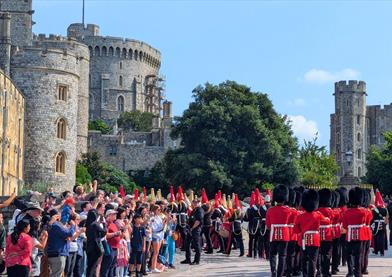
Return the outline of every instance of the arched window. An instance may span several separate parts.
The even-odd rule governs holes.
[[[57,121],[57,138],[62,139],[66,139],[66,121],[62,118]]]
[[[357,133],[357,141],[360,142],[361,140],[361,134],[359,133]]]
[[[361,153],[362,155],[361,150],[362,149],[358,149],[357,153],[358,159],[361,159]]]
[[[121,50],[118,46],[116,49],[116,56],[119,57],[121,56]]]
[[[362,176],[361,167],[358,167],[358,177],[361,177]]]
[[[126,59],[127,55],[127,51],[124,47],[122,50],[122,58]]]
[[[117,100],[117,105],[118,111],[123,112],[124,110],[124,98],[123,96],[119,96]]]
[[[119,76],[119,86],[122,87],[123,85],[123,77],[121,76]]]
[[[360,124],[361,122],[361,116],[359,115],[357,115],[357,124]]]
[[[137,60],[138,60],[138,52],[136,49],[134,52],[134,59]]]
[[[96,46],[94,51],[94,55],[96,56],[100,56],[100,50],[99,46]]]
[[[144,57],[143,52],[139,52],[139,59],[140,61],[144,61]]]
[[[95,103],[93,94],[89,94],[89,108],[92,112],[94,109],[94,105]]]
[[[63,85],[59,85],[58,88],[58,97],[57,99],[62,101],[66,101],[67,99],[67,86]]]
[[[120,70],[121,68],[122,70],[123,64],[121,61],[119,64]]]
[[[109,47],[109,55],[107,56],[114,56],[114,48],[113,47]]]
[[[107,50],[106,46],[103,46],[102,49],[102,56],[107,56]]]
[[[92,46],[89,46],[90,58],[93,54],[93,50]]]
[[[129,49],[128,56],[129,59],[132,59],[133,57],[133,50],[131,49]]]
[[[65,173],[65,163],[66,157],[64,152],[60,152],[58,153],[57,153],[55,162],[56,168],[55,166],[56,173],[66,174]]]

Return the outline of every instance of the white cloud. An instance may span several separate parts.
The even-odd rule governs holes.
[[[297,98],[288,102],[289,106],[298,107],[304,107],[306,105],[306,101],[304,99],[300,98]]]
[[[300,143],[304,140],[309,140],[313,139],[316,135],[316,133],[318,137],[320,137],[320,133],[319,133],[317,124],[315,121],[306,119],[303,115],[288,115],[288,120],[294,133],[294,134],[298,139]]]
[[[343,80],[352,80],[359,79],[360,75],[360,72],[354,69],[348,68],[347,68],[340,71],[334,72],[327,71],[322,69],[312,69],[305,73],[303,79],[305,82],[310,83],[316,83],[321,84]]]

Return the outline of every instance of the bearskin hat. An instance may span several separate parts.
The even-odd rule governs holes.
[[[353,206],[357,206],[362,205],[363,201],[363,192],[361,188],[357,187],[350,189],[349,194],[349,203]]]
[[[284,203],[288,201],[289,195],[289,191],[287,186],[282,185],[278,185],[274,188],[272,197],[273,202],[282,203]]]
[[[332,203],[332,193],[330,189],[325,188],[318,191],[319,197],[319,206],[322,207],[331,207]]]
[[[311,212],[317,209],[318,208],[319,200],[319,195],[317,191],[312,189],[309,189],[305,190],[302,196],[302,204],[301,204],[304,210],[308,212]]]
[[[341,188],[337,188],[336,190],[339,194],[340,195],[338,207],[342,207],[347,205],[349,200],[348,197],[348,192],[346,188],[344,187],[339,187]]]
[[[340,196],[339,192],[336,191],[332,191],[332,200],[333,198],[332,204],[332,208],[337,208],[339,204],[340,200]]]
[[[366,208],[370,206],[371,200],[371,193],[370,189],[364,189],[363,192],[364,190],[364,194],[363,207],[367,207]]]
[[[292,207],[296,206],[295,205],[296,192],[293,189],[289,188],[289,198],[287,204],[288,206]]]
[[[295,207],[299,207],[301,206],[302,196],[302,192],[298,191],[295,191],[296,196],[295,197]]]

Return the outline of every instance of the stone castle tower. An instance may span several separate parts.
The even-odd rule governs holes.
[[[334,94],[335,100],[335,113],[331,115],[331,134],[330,149],[331,153],[335,155],[338,164],[340,168],[339,176],[342,177],[346,176],[361,177],[365,174],[365,167],[367,148],[367,128],[366,105],[366,83],[362,81],[340,81],[335,84],[335,90]]]

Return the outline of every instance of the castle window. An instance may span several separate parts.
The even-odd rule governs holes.
[[[123,47],[122,54],[122,58],[126,59],[127,55],[127,50],[124,48]]]
[[[119,96],[117,101],[117,105],[118,111],[123,112],[124,110],[124,98],[123,96]]]
[[[139,59],[140,61],[144,61],[143,57],[144,58],[143,52],[139,52]]]
[[[120,69],[122,69],[123,65],[121,61],[119,65]]]
[[[360,122],[361,120],[361,116],[359,115],[357,115],[357,124],[358,124],[362,123]]]
[[[103,46],[102,49],[102,56],[107,56],[107,50],[106,46]]]
[[[349,100],[347,98],[346,102],[347,108],[349,105]]]
[[[118,46],[116,49],[116,56],[119,57],[121,56],[121,50]]]
[[[358,167],[358,177],[361,177],[362,176],[361,167]]]
[[[94,51],[94,55],[96,56],[100,56],[100,50],[99,46],[96,46]]]
[[[138,52],[136,49],[134,52],[134,59],[137,60],[138,60]]]
[[[123,78],[121,75],[119,78],[119,86],[122,87],[123,85]]]
[[[129,49],[128,56],[129,59],[132,59],[133,55],[133,50],[131,49]]]
[[[109,155],[113,156],[117,155],[117,146],[115,145],[111,145],[109,148]]]
[[[360,142],[361,140],[361,135],[359,132],[357,135],[357,141]]]
[[[109,47],[109,56],[114,56],[114,48],[113,47]]]
[[[89,48],[90,57],[93,56],[93,49],[90,45]]]
[[[65,101],[67,100],[67,86],[63,85],[59,85],[58,88],[58,100]]]
[[[56,156],[56,173],[66,174],[65,173],[65,161],[66,157],[64,152],[59,152]]]
[[[66,137],[66,121],[62,118],[58,120],[57,125],[57,138],[61,139],[65,139]]]
[[[358,159],[361,159],[361,149],[358,149],[357,153],[358,157]]]

